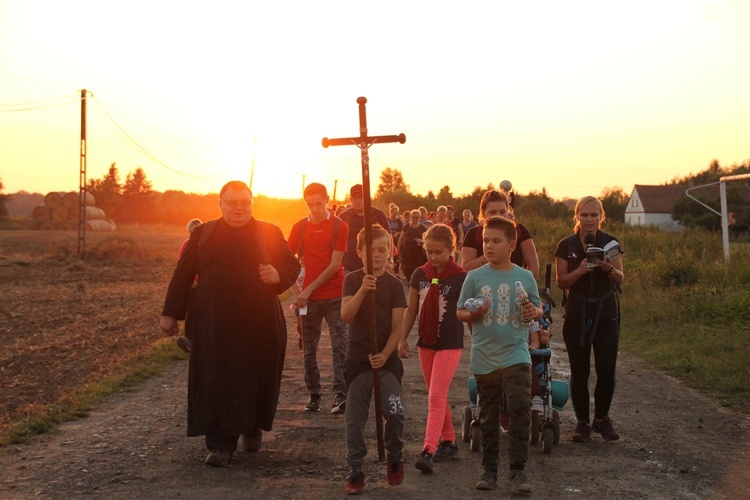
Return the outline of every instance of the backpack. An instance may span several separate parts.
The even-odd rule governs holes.
[[[303,242],[306,226],[308,221],[308,217],[305,217],[296,223],[299,227],[298,241],[297,254],[298,258],[302,258],[304,251],[303,246]],[[341,221],[339,217],[332,215],[333,222],[332,235],[332,240],[330,246],[332,252],[334,250],[337,239],[339,228]]]

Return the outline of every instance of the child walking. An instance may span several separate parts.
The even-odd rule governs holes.
[[[403,367],[396,351],[401,336],[403,319],[406,302],[402,282],[385,270],[392,247],[391,234],[378,225],[373,225],[372,271],[366,275],[364,268],[347,274],[344,281],[341,314],[342,320],[348,324],[348,344],[345,365],[345,379],[347,387],[347,407],[345,415],[347,450],[347,461],[351,471],[346,480],[345,494],[362,494],[364,486],[364,476],[362,468],[367,451],[365,431],[373,388],[373,369],[378,369],[381,392],[382,413],[385,421],[384,432],[385,447],[387,451],[387,482],[393,486],[401,484],[404,476],[402,458],[404,423],[404,412],[401,397],[401,382]],[[378,354],[371,354],[370,336],[371,320],[373,313],[370,300],[366,298],[369,291],[375,294],[376,333]],[[364,228],[357,234],[357,253],[366,263],[367,251],[365,245]]]
[[[527,341],[527,329],[522,320],[538,320],[543,313],[536,283],[531,272],[512,263],[510,257],[516,243],[515,222],[497,216],[487,218],[483,238],[483,248],[488,264],[469,272],[466,277],[460,295],[457,315],[460,320],[472,324],[472,342],[470,370],[477,382],[480,426],[483,449],[482,463],[484,472],[475,487],[480,490],[496,489],[499,457],[499,428],[500,410],[504,393],[509,415],[508,449],[511,487],[516,493],[531,494],[532,489],[527,481],[524,469],[528,454],[531,396],[531,363]],[[470,298],[484,299],[484,304],[478,311],[472,312],[464,308],[465,301]],[[515,285],[519,280],[528,294],[528,299],[520,304],[516,302]]]
[[[448,397],[451,382],[459,364],[463,347],[463,325],[456,316],[457,302],[467,272],[454,261],[455,234],[449,225],[437,224],[428,229],[423,236],[423,245],[429,262],[416,269],[411,277],[408,304],[404,317],[404,326],[399,345],[400,358],[409,359],[410,352],[407,340],[419,312],[417,347],[422,371],[428,392],[428,413],[423,449],[414,466],[424,473],[433,473],[434,462],[440,462],[457,455],[458,451]]]

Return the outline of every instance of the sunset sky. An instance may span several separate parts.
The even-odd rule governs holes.
[[[484,2],[403,1],[357,2],[211,1],[0,0],[0,177],[6,194],[21,190],[42,192],[78,189],[81,88],[92,92],[88,105],[88,177],[99,178],[114,161],[123,175],[141,165],[157,190],[177,189],[192,192],[216,192],[227,179],[247,179],[255,156],[254,192],[271,196],[299,198],[303,178],[333,186],[338,179],[339,196],[360,179],[359,150],[353,146],[322,149],[321,138],[358,136],[357,96],[367,96],[369,135],[407,134],[407,143],[376,145],[370,151],[374,190],[383,167],[399,169],[413,192],[423,194],[447,184],[456,196],[508,178],[520,194],[546,187],[552,198],[598,195],[606,187],[619,187],[630,193],[634,184],[656,184],[705,169],[714,157],[726,166],[750,159],[750,7],[747,0],[701,0]]]

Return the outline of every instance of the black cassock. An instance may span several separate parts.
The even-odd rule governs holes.
[[[199,277],[194,302],[187,319],[192,332],[188,392],[188,437],[208,434],[237,435],[256,429],[271,430],[278,402],[287,338],[284,316],[278,296],[294,283],[300,270],[299,262],[291,252],[279,228],[253,218],[242,228],[231,227],[222,219],[217,220],[209,237],[202,242],[201,236],[209,223],[203,224],[194,230],[170,282],[162,314],[183,319],[188,311],[188,299],[195,274]],[[280,283],[271,287],[260,282],[258,267],[261,262],[272,264],[279,273]]]

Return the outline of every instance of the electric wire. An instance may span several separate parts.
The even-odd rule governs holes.
[[[63,89],[68,90],[78,91],[80,90],[69,86],[65,86],[36,79],[16,74],[2,70],[0,70],[0,74],[33,82],[49,86]]]
[[[46,101],[36,101],[36,103],[48,102],[48,104],[44,104],[34,105],[35,102],[11,104],[0,104],[0,112],[12,112],[31,111],[68,105],[80,101],[80,98],[75,96],[66,96],[67,100],[57,102],[60,98],[50,99]]]
[[[198,175],[185,172],[175,168],[161,161],[139,144],[113,117],[102,104],[100,100],[91,93],[93,100],[106,117],[108,122],[116,128],[115,132],[123,141],[134,149],[153,161],[158,165],[179,175],[198,180],[207,180],[217,178],[227,173],[230,170],[210,175]]]

